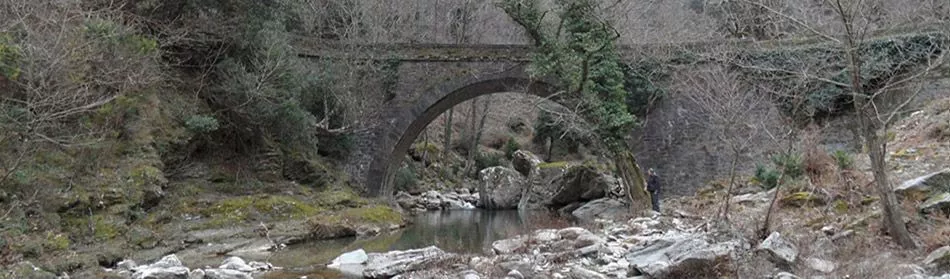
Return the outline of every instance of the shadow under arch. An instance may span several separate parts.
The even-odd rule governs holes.
[[[369,196],[388,197],[392,195],[395,173],[411,145],[426,126],[440,115],[456,105],[480,96],[507,92],[529,94],[544,98],[552,97],[552,101],[559,101],[552,96],[557,92],[557,88],[549,81],[531,78],[527,72],[524,66],[518,66],[505,71],[476,77],[453,80],[427,91],[408,107],[387,112],[387,123],[383,123],[384,129],[378,139],[383,148],[373,158],[365,181]]]

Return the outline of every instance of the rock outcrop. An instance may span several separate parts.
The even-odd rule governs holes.
[[[798,249],[793,243],[789,242],[782,237],[780,233],[776,232],[772,232],[762,243],[760,243],[757,249],[768,253],[770,260],[779,265],[783,265],[788,266],[794,264],[798,256]]]
[[[514,170],[504,167],[491,167],[480,171],[479,176],[479,188],[480,200],[476,206],[487,209],[516,209],[520,200],[523,189],[526,185],[526,180],[521,174]]]
[[[401,251],[393,251],[385,253],[372,253],[366,254],[362,249],[346,253],[336,258],[328,267],[339,270],[345,274],[352,276],[361,276],[365,278],[389,278],[405,273],[419,270],[426,267],[451,255],[434,246],[430,246],[425,248]]]
[[[945,192],[950,191],[950,169],[946,169],[932,173],[912,179],[906,181],[893,189],[898,194],[904,197],[918,198],[928,196],[936,192]]]
[[[552,183],[558,188],[548,204],[556,208],[559,208],[572,203],[589,201],[605,197],[610,188],[609,184],[606,177],[591,166],[577,166],[569,168],[566,173]]]
[[[915,201],[924,201],[917,207],[923,211],[928,211],[943,210],[950,211],[950,169],[946,169],[932,173],[909,180],[894,188],[894,191],[903,198]]]
[[[629,206],[622,201],[617,199],[604,198],[589,202],[572,211],[571,210],[571,215],[581,220],[593,220],[597,218],[606,219],[613,219],[629,213]]]
[[[527,177],[533,173],[537,173],[537,166],[542,162],[539,158],[531,152],[523,150],[518,150],[513,153],[512,164],[513,168],[518,172]]]
[[[644,275],[655,279],[670,278],[685,278],[707,274],[711,275],[716,273],[715,269],[721,264],[728,264],[734,261],[733,255],[739,245],[738,241],[716,243],[699,234],[674,232],[652,240],[647,244],[636,248],[630,253],[626,255],[626,259],[632,266],[635,275]]]

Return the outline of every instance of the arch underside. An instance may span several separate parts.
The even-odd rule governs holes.
[[[472,78],[460,79],[448,82],[430,90],[421,96],[410,107],[396,108],[386,113],[384,130],[379,135],[378,144],[382,145],[379,152],[375,155],[367,174],[366,184],[369,194],[373,196],[386,196],[392,194],[394,171],[399,168],[404,157],[414,141],[427,125],[449,109],[456,105],[480,96],[508,92],[530,94],[544,98],[549,97],[556,92],[556,88],[548,82],[530,78],[522,65],[502,72]]]

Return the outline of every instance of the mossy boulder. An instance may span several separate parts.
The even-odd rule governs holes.
[[[309,203],[290,196],[268,195],[256,195],[252,196],[244,196],[225,199],[217,202],[206,208],[198,209],[198,214],[211,218],[212,225],[223,225],[253,221],[265,221],[280,220],[294,218],[303,218],[315,215],[323,211],[323,209],[316,207]]]
[[[313,159],[296,159],[290,158],[284,162],[282,169],[282,173],[285,178],[302,184],[320,187],[332,184],[341,179],[339,174],[329,165],[319,160]]]
[[[311,217],[307,221],[310,231],[310,238],[315,239],[326,239],[356,236],[358,227],[367,225],[371,225],[386,228],[393,226],[400,226],[406,223],[400,214],[390,207],[382,205],[369,205],[363,207],[346,209],[346,210],[323,214]]]
[[[824,196],[814,192],[804,191],[798,191],[785,196],[781,199],[782,205],[786,206],[795,207],[800,207],[822,205],[826,205],[826,200]]]
[[[339,189],[337,190],[329,190],[316,193],[315,203],[319,206],[334,210],[345,208],[360,207],[368,204],[368,201],[359,196],[357,193],[349,189]]]

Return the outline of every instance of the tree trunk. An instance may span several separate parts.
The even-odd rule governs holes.
[[[645,188],[645,179],[635,158],[631,152],[627,151],[622,151],[615,155],[615,163],[620,176],[627,193],[630,204],[631,213],[637,216],[641,215],[652,207],[650,197]]]
[[[425,128],[423,132],[423,145],[422,162],[424,167],[428,167],[428,153],[429,147],[428,132],[428,128]]]
[[[913,249],[917,246],[906,227],[898,202],[887,177],[885,157],[886,147],[886,142],[878,133],[877,129],[869,124],[870,120],[862,116],[863,134],[866,144],[874,178],[874,183],[881,199],[884,213],[883,217],[891,236],[905,249]]]
[[[734,188],[736,175],[737,165],[741,155],[741,151],[737,149],[734,149],[734,158],[731,165],[730,174],[730,180],[728,188],[724,199],[724,203],[722,211],[722,217],[724,221],[728,222],[728,216],[732,192]]]
[[[453,115],[454,109],[450,108],[446,117],[443,140],[444,140],[443,145],[443,151],[442,153],[443,161],[446,162],[451,148],[452,130],[452,125]]]
[[[476,130],[475,131],[475,135],[472,142],[470,149],[474,151],[478,150],[479,142],[483,133],[486,120],[488,115],[488,111],[490,107],[492,99],[491,96],[488,96],[483,105],[482,115]],[[480,170],[475,169],[474,172],[478,172]],[[471,154],[476,154],[475,151]],[[469,158],[474,158],[473,156]]]
[[[780,189],[784,181],[786,175],[784,166],[782,167],[780,173],[776,186],[773,190],[775,191],[768,207],[763,225],[758,232],[758,236],[760,240],[765,240],[770,233],[771,227],[771,218],[774,206],[777,202],[780,193]],[[789,139],[786,154],[791,154],[793,147],[793,138]]]
[[[465,167],[462,172],[463,176],[469,174],[472,168],[475,168],[475,164],[474,160],[477,152],[477,144],[473,144],[477,127],[477,102],[479,98],[478,97],[471,99],[471,107],[470,111],[468,127],[467,131],[463,137],[468,140],[465,145],[468,149],[466,156],[466,160]]]
[[[546,141],[547,145],[546,147],[547,147],[546,159],[545,161],[549,162],[552,160],[553,156],[553,148],[555,143],[555,139],[552,137],[548,137]]]
[[[853,102],[868,155],[871,162],[875,185],[884,208],[884,220],[891,236],[905,249],[914,249],[916,245],[910,235],[903,220],[902,212],[887,178],[885,157],[886,147],[886,140],[880,136],[878,127],[871,122],[877,115],[877,111],[869,111],[868,105],[875,100],[866,98],[874,98],[866,94],[861,74],[861,64],[855,52],[855,46],[854,37],[849,37],[846,51],[848,58],[852,90]],[[850,24],[845,26],[851,28]]]

